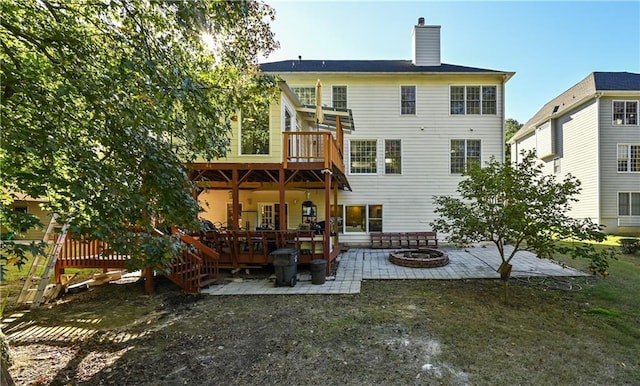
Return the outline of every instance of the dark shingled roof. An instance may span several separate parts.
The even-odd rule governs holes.
[[[262,63],[260,65],[262,71],[275,73],[284,72],[318,72],[341,73],[347,72],[352,73],[463,73],[494,73],[499,74],[507,72],[454,65],[444,63],[439,66],[416,66],[409,60],[285,60],[276,62]]]
[[[553,115],[559,115],[570,109],[587,98],[595,96],[597,92],[612,91],[640,91],[640,74],[625,72],[593,72],[584,79],[544,105],[532,118],[528,120],[518,132],[511,138],[510,143],[521,138],[532,132],[539,124],[546,121]]]

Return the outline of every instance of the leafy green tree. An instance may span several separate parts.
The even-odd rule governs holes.
[[[608,259],[613,257],[613,250],[596,250],[592,244],[584,241],[603,241],[606,237],[600,226],[587,219],[575,219],[568,216],[568,212],[580,191],[580,181],[570,175],[560,182],[556,180],[554,175],[543,175],[542,165],[538,164],[534,153],[523,153],[523,161],[517,164],[504,163],[491,159],[483,168],[476,166],[469,168],[466,179],[460,182],[457,190],[461,197],[435,196],[436,212],[440,216],[431,224],[434,230],[448,234],[447,239],[458,245],[467,245],[474,242],[489,241],[496,245],[503,263],[498,271],[506,281],[510,276],[511,261],[519,250],[530,250],[542,258],[551,258],[557,253],[590,259],[590,271],[607,276]],[[562,240],[581,241],[568,247],[557,242]],[[513,245],[512,251],[508,254],[504,246],[508,243]]]
[[[176,239],[153,234],[154,223],[160,220],[167,224],[196,230],[199,207],[193,195],[194,185],[189,181],[187,165],[200,157],[211,160],[224,156],[229,148],[230,120],[238,106],[261,105],[274,94],[275,80],[258,72],[257,55],[268,55],[277,45],[268,26],[275,13],[269,6],[253,1],[176,0],[170,1],[131,0],[40,0],[36,1],[0,0],[0,83],[2,124],[0,162],[2,225],[15,232],[36,220],[28,214],[20,219],[10,209],[17,194],[47,198],[46,209],[60,215],[59,223],[70,222],[72,231],[105,240],[116,250],[131,255],[137,266],[160,265],[176,251]],[[2,259],[24,255],[19,246],[9,241],[2,245]]]
[[[515,119],[510,118],[505,121],[505,158],[507,163],[511,162],[511,147],[508,142],[522,127],[524,125],[520,123]]]

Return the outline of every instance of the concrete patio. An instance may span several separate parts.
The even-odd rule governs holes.
[[[360,292],[362,280],[441,280],[464,279],[496,279],[500,277],[496,270],[501,262],[497,248],[493,245],[478,246],[462,249],[445,246],[438,249],[448,252],[450,261],[447,266],[436,268],[410,268],[393,265],[388,259],[390,250],[376,249],[352,249],[341,254],[338,268],[335,277],[328,277],[324,284],[312,284],[310,272],[302,270],[298,270],[298,283],[293,287],[275,287],[273,278],[235,280],[225,284],[217,285],[204,289],[202,293],[214,295],[253,295],[276,294],[356,294]],[[540,259],[531,252],[519,251],[512,261],[512,277],[553,276],[565,277],[574,276],[588,276],[588,274],[546,259]],[[507,254],[513,250],[511,246],[506,246]]]

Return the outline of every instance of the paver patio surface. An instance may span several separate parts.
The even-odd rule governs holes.
[[[378,249],[351,249],[341,254],[336,276],[328,278],[324,284],[312,284],[308,271],[298,270],[298,283],[293,287],[275,287],[273,279],[255,279],[234,281],[221,285],[216,285],[203,290],[202,293],[214,295],[253,295],[276,294],[355,294],[360,292],[362,280],[440,280],[463,279],[495,279],[501,277],[495,270],[500,266],[501,260],[497,248],[493,245],[478,246],[462,249],[446,246],[438,248],[447,253],[450,261],[447,266],[435,268],[411,268],[394,265],[388,259],[390,250]],[[520,250],[512,260],[512,277],[553,276],[569,277],[574,276],[588,276],[588,274],[572,268],[563,266],[553,261],[539,258],[532,253]],[[513,246],[506,246],[507,254],[513,250]]]

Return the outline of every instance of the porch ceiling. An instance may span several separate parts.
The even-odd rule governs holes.
[[[285,189],[303,188],[308,189],[324,189],[324,174],[330,171],[332,179],[332,185],[337,184],[338,189],[352,191],[345,175],[335,166],[332,170],[324,169],[323,163],[314,163],[310,162],[300,163],[293,163],[289,162],[286,169],[279,163],[250,164],[232,163],[195,163],[189,165],[189,178],[196,183],[198,187],[213,189],[232,189],[234,169],[238,174],[239,189],[260,189],[279,190],[279,171],[284,169],[284,183]]]

